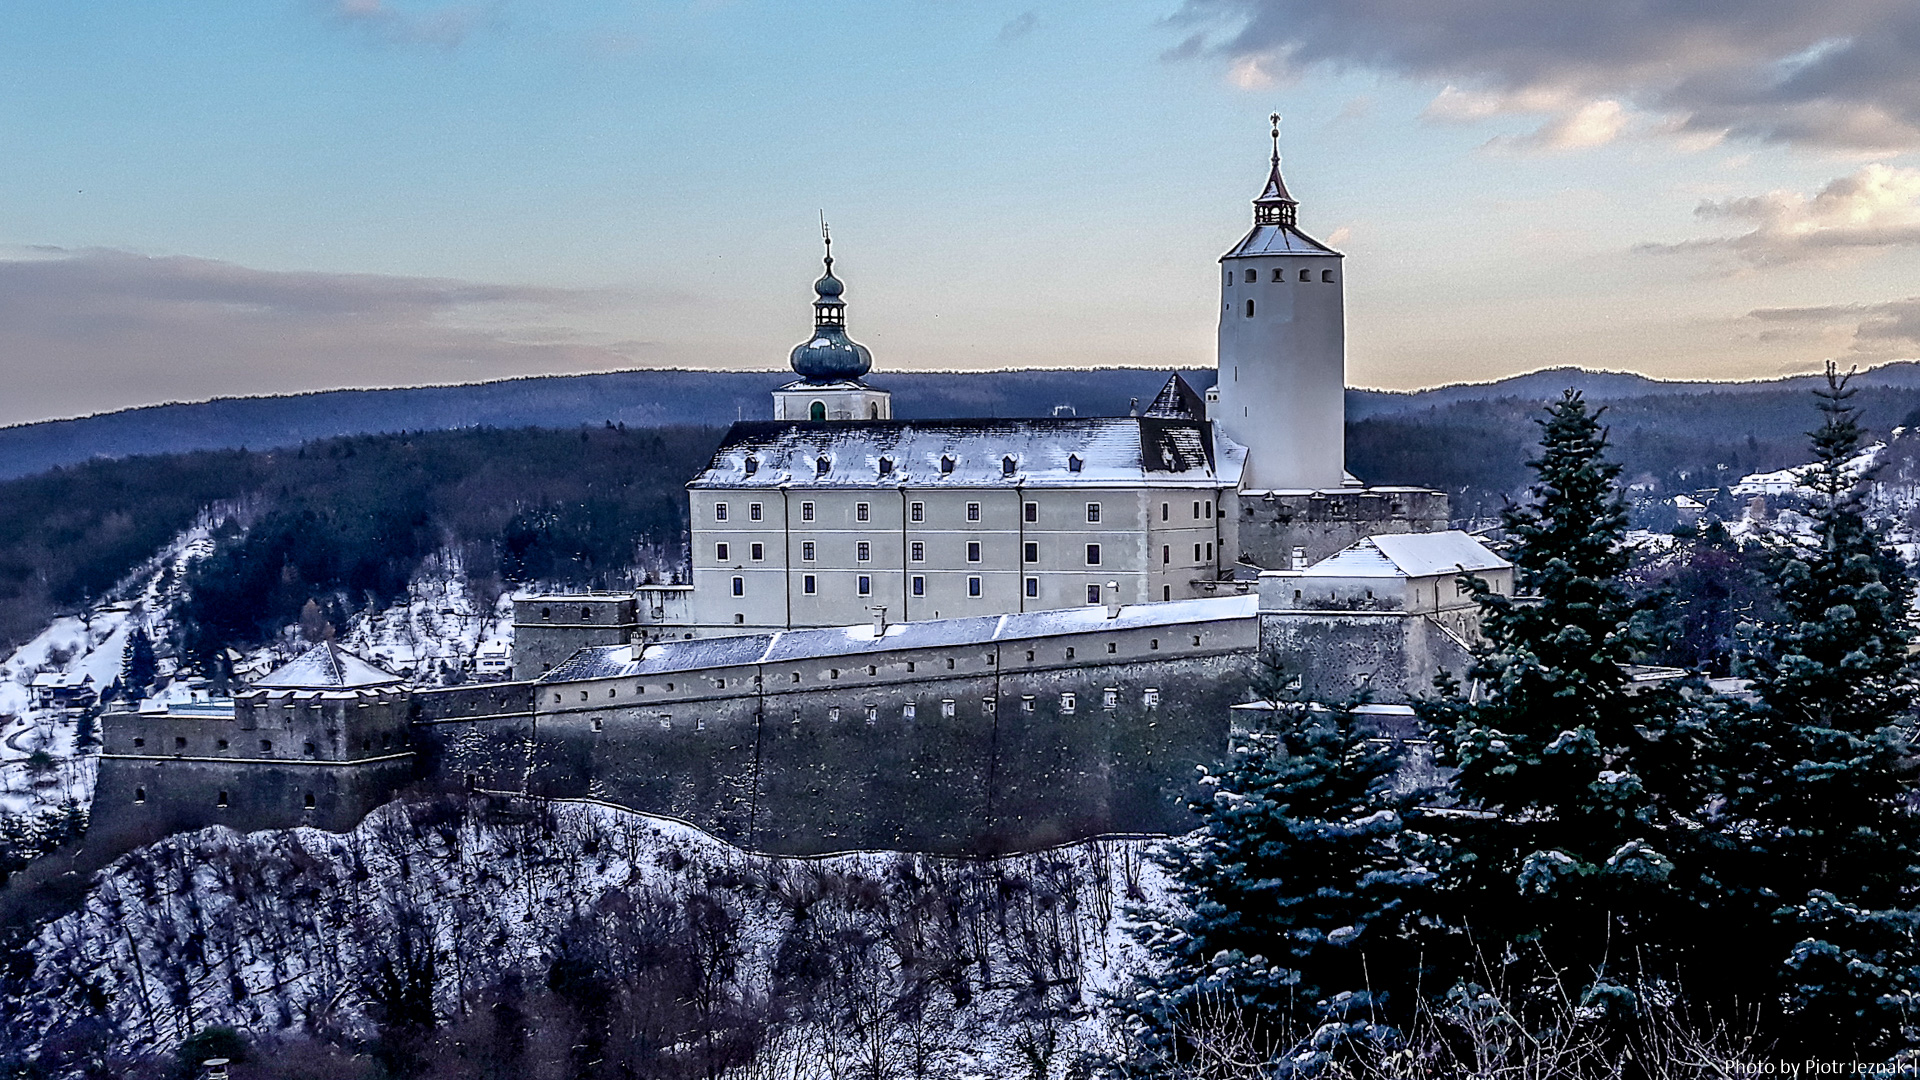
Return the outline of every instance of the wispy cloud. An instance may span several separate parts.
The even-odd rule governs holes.
[[[160,401],[348,386],[384,386],[466,381],[537,372],[608,370],[636,366],[645,355],[568,328],[577,317],[637,299],[610,293],[382,275],[265,271],[207,259],[143,256],[122,251],[35,249],[0,257],[0,375],[9,389],[0,406],[0,424]]]
[[[387,42],[434,46],[449,49],[459,46],[477,29],[494,21],[498,14],[498,4],[443,4],[419,8],[390,0],[321,0],[328,15],[341,25],[357,27]]]
[[[1920,245],[1920,169],[1890,167],[1876,162],[1832,181],[1814,195],[1778,190],[1760,195],[1701,202],[1695,213],[1704,219],[1731,221],[1752,227],[1738,234],[1666,244],[1643,245],[1641,250],[1656,253],[1723,252],[1733,255],[1748,267],[1762,268],[1819,260],[1832,260],[1869,251]]]
[[[1003,44],[1010,43],[1028,35],[1035,28],[1039,21],[1036,13],[1030,10],[1021,14],[1010,20],[1002,27],[998,35],[998,40]]]
[[[1748,313],[1750,318],[1769,325],[1772,333],[1801,333],[1849,338],[1851,353],[1864,359],[1881,360],[1920,356],[1920,296],[1876,303],[1757,309]]]
[[[1188,35],[1177,56],[1219,56],[1232,74],[1252,64],[1272,78],[1315,67],[1369,69],[1446,85],[1428,115],[1466,121],[1520,110],[1548,117],[1533,139],[1541,148],[1601,145],[1623,130],[1600,106],[1660,116],[1647,130],[1697,142],[1732,136],[1848,150],[1882,152],[1920,147],[1920,6],[1896,0],[1751,0],[1741,3],[1701,3],[1696,0],[1644,0],[1634,3],[1542,4],[1536,0],[1341,0],[1189,0],[1171,21]]]

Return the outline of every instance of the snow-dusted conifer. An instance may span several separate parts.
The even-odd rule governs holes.
[[[1815,543],[1784,551],[1774,573],[1780,620],[1757,633],[1748,669],[1758,703],[1731,718],[1725,745],[1725,805],[1719,821],[1716,875],[1726,889],[1714,912],[1724,928],[1720,996],[1753,999],[1756,987],[1775,987],[1785,1011],[1784,1037],[1806,1049],[1884,1053],[1920,1046],[1920,894],[1920,825],[1911,808],[1911,726],[1916,699],[1915,668],[1909,656],[1911,583],[1897,557],[1867,520],[1860,500],[1866,479],[1856,465],[1863,437],[1847,381],[1829,365],[1826,386],[1815,392],[1824,423],[1811,436],[1817,462],[1804,479],[1812,494]]]
[[[1410,923],[1433,887],[1431,840],[1411,821],[1411,795],[1397,794],[1391,781],[1401,754],[1394,743],[1369,737],[1350,709],[1310,707],[1269,691],[1271,711],[1259,726],[1236,736],[1225,766],[1201,776],[1203,795],[1189,801],[1201,829],[1160,849],[1157,858],[1176,883],[1177,910],[1137,910],[1139,936],[1159,960],[1120,1003],[1136,1039],[1132,1069],[1150,1076],[1171,1065],[1200,1066],[1226,1042],[1272,1061],[1290,1075],[1331,1061],[1343,1048],[1391,1036],[1391,1024],[1413,1007],[1421,956]]]

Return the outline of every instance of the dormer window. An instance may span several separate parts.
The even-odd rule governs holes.
[[[955,459],[949,455],[942,455],[940,462],[940,470],[942,474],[952,474],[955,467]]]
[[[890,476],[893,472],[894,462],[889,458],[883,457],[878,460],[878,474],[882,476]]]
[[[816,459],[816,476],[824,476],[829,472],[831,465],[830,459],[826,456],[822,455]]]
[[[1081,473],[1084,463],[1082,458],[1076,454],[1070,454],[1068,458],[1068,468],[1071,473]]]
[[[1015,458],[1011,456],[1007,456],[1003,458],[1002,467],[1003,476],[1011,477],[1015,473],[1017,466],[1017,462]]]
[[[751,476],[757,474],[758,464],[757,457],[749,456],[744,459],[743,468],[745,475]]]

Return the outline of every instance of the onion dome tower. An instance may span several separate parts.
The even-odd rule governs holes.
[[[844,284],[834,274],[830,231],[822,219],[825,273],[814,283],[814,334],[790,352],[790,367],[801,378],[774,391],[776,420],[832,421],[891,419],[890,393],[867,386],[861,379],[871,370],[871,351],[847,337],[845,317]]]
[[[1222,299],[1218,336],[1218,383],[1209,397],[1209,416],[1226,436],[1249,449],[1243,484],[1245,490],[1319,490],[1339,488],[1348,483],[1344,465],[1344,314],[1342,254],[1302,232],[1297,225],[1298,204],[1282,179],[1279,150],[1279,115],[1271,116],[1273,149],[1266,186],[1254,202],[1253,229],[1222,258]]]

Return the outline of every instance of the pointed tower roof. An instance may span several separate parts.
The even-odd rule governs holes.
[[[355,689],[397,685],[403,681],[401,677],[386,671],[341,649],[332,642],[325,642],[312,648],[254,683],[255,688],[320,690],[329,689]]]
[[[1254,229],[1222,258],[1273,256],[1278,255],[1322,255],[1339,257],[1340,253],[1301,232],[1297,226],[1297,201],[1291,195],[1282,176],[1279,148],[1279,113],[1270,114],[1273,144],[1269,176],[1262,192],[1254,201]]]
[[[790,356],[790,367],[808,383],[826,383],[857,380],[871,369],[871,354],[867,348],[851,340],[845,330],[844,284],[833,274],[830,233],[823,218],[822,231],[825,248],[825,273],[815,284],[815,330],[812,338],[794,348]]]
[[[1146,410],[1143,415],[1152,418],[1198,420],[1205,420],[1205,404],[1203,398],[1177,373],[1173,374]]]

